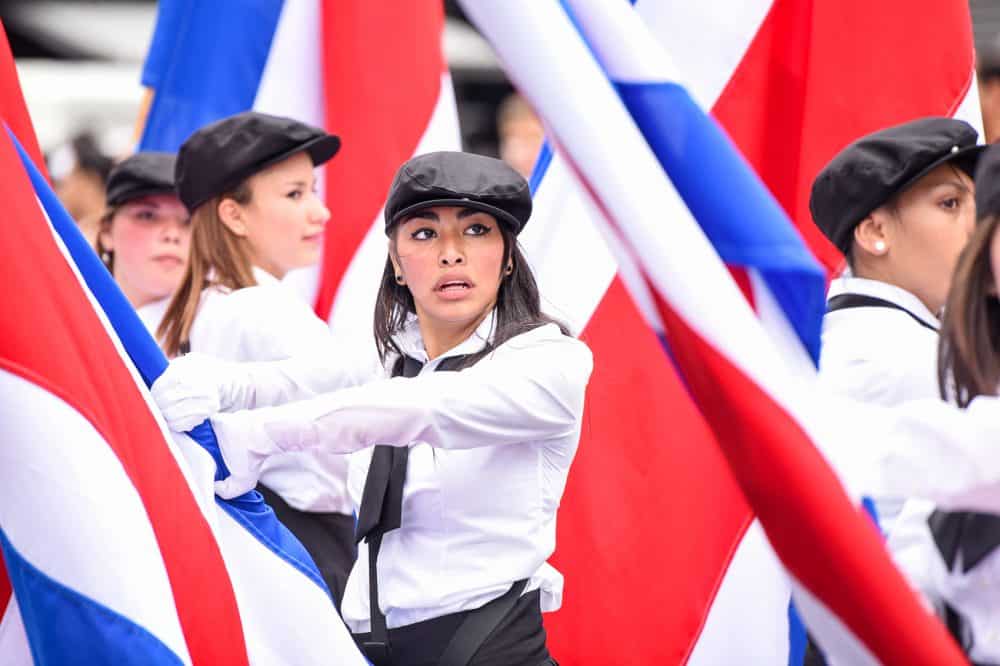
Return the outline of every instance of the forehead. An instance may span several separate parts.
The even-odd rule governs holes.
[[[251,178],[262,180],[280,180],[303,179],[311,178],[314,168],[310,155],[305,151],[300,151],[279,162],[269,166],[255,174]]]
[[[950,162],[938,166],[920,178],[904,193],[924,191],[943,185],[951,185],[974,192],[974,183],[967,173]]]
[[[175,194],[164,193],[141,196],[130,200],[122,204],[120,208],[151,207],[159,209],[166,209],[185,208],[178,198]]]

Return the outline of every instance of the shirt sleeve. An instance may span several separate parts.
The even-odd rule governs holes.
[[[268,286],[234,292],[231,296],[231,317],[239,317],[243,321],[233,321],[233,327],[240,337],[232,341],[238,348],[236,360],[245,361],[232,379],[230,410],[272,406],[314,397],[323,393],[361,384],[382,375],[373,344],[336,338],[325,322],[316,317],[307,305],[283,287]]]
[[[433,372],[410,378],[400,377],[378,381],[286,405],[243,412],[244,417],[253,421],[251,430],[277,448],[286,451],[323,447],[336,452],[350,452],[377,444],[404,446],[417,441],[441,448],[460,449],[561,438],[573,434],[580,426],[586,385],[592,369],[592,354],[582,342],[565,336],[560,340],[545,340],[520,346],[516,338],[476,365],[460,372]]]
[[[964,410],[941,400],[921,400],[908,402],[896,407],[875,407],[854,402],[849,413],[854,417],[843,424],[854,432],[841,430],[843,447],[861,454],[854,462],[856,473],[868,476],[863,491],[878,496],[913,497],[931,500],[946,510],[968,510],[1000,513],[1000,458],[997,447],[1000,440],[1000,399],[993,397],[979,397]]]

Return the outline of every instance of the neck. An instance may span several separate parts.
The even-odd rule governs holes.
[[[486,317],[491,313],[489,309],[472,321],[460,324],[430,320],[425,317],[419,317],[418,320],[423,344],[429,360],[433,360],[462,343],[472,335]]]
[[[903,286],[889,266],[873,263],[861,264],[856,265],[854,273],[855,277],[877,281],[897,287],[906,291],[914,296],[932,313],[936,316],[944,303],[928,302],[927,298],[913,290]]]
[[[129,287],[129,285],[120,283],[119,286],[129,302],[135,310],[159,299],[156,296],[145,293],[140,293]]]

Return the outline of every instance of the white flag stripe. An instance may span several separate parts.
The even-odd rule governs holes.
[[[138,493],[109,445],[85,418],[58,397],[29,381],[0,369],[0,421],[5,424],[5,444],[0,449],[0,523],[12,545],[26,561],[52,579],[142,626],[188,664],[190,659],[175,607],[169,579],[147,514]],[[111,565],[115,575],[107,575]]]
[[[34,663],[16,599],[12,595],[5,611],[0,618],[0,653],[3,657],[3,666],[34,666]]]
[[[736,3],[729,0],[701,0],[697,3],[686,0],[640,0],[634,5],[653,36],[672,57],[680,75],[680,81],[703,109],[710,110],[721,95],[773,5],[773,0],[742,0]]]

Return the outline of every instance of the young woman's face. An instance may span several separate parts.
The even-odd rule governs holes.
[[[143,197],[124,203],[112,218],[109,228],[101,232],[103,248],[114,253],[114,277],[133,306],[138,307],[171,295],[178,286],[184,274],[188,259],[191,231],[189,214],[176,196],[163,194]]]
[[[495,305],[503,273],[504,241],[497,220],[489,214],[468,208],[448,206],[423,209],[400,223],[396,229],[393,262],[397,275],[401,275],[413,296],[417,315],[422,324],[465,327],[478,324]]]
[[[255,264],[279,278],[283,277],[290,270],[314,264],[318,261],[322,247],[324,227],[331,215],[316,193],[316,179],[311,159],[307,153],[300,152],[256,174],[249,179],[249,186],[252,193],[250,203],[241,207],[242,220]]]
[[[896,218],[887,227],[887,257],[890,261],[890,270],[895,282],[917,296],[934,313],[944,305],[958,257],[968,241],[975,225],[974,183],[965,172],[950,165],[946,164],[938,167],[919,180],[899,197]]]

